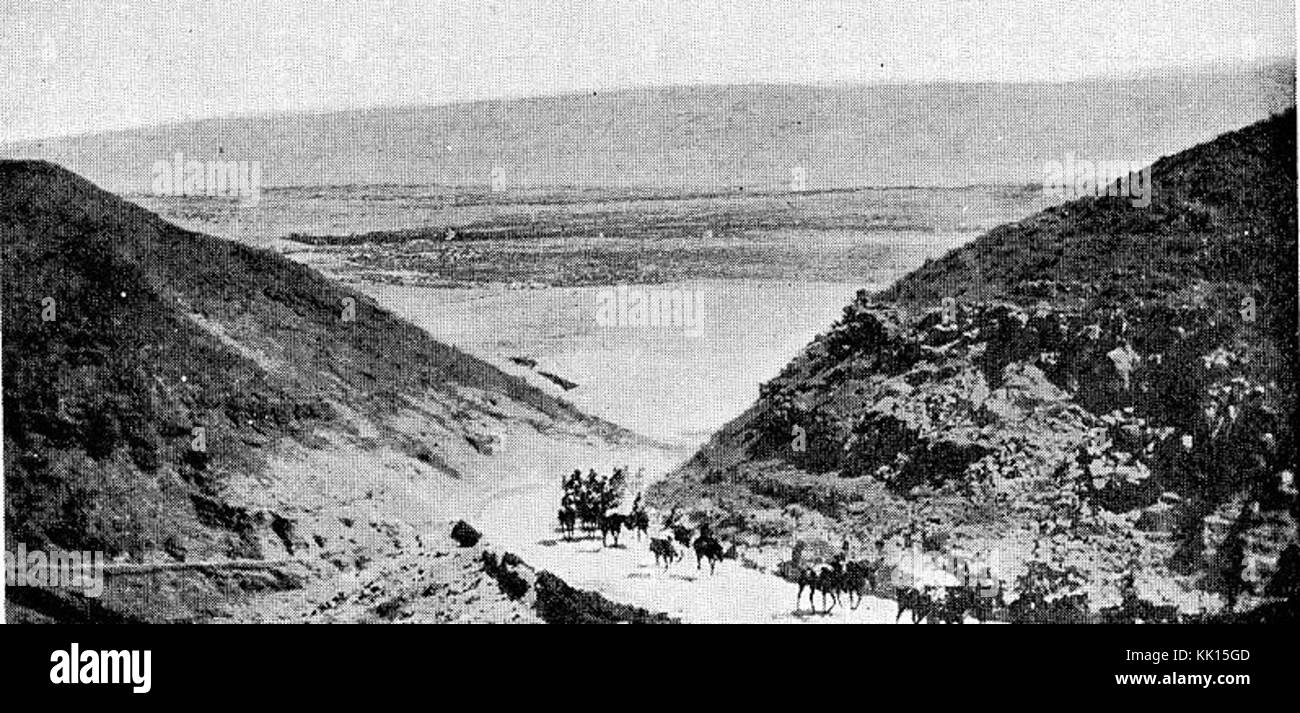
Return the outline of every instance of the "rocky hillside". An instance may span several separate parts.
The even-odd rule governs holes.
[[[613,431],[521,381],[442,343],[377,307],[371,300],[275,254],[178,228],[50,163],[0,161],[0,247],[3,251],[3,383],[6,540],[35,547],[102,551],[119,565],[173,565],[181,563],[290,558],[308,555],[344,568],[377,556],[382,548],[413,546],[419,535],[394,512],[420,506],[426,519],[438,513],[436,497],[463,475],[463,464],[491,453],[492,432],[503,423],[568,424],[580,432]],[[152,585],[108,593],[105,602],[144,618],[190,618],[194,612],[184,593],[212,594],[212,584],[199,575],[166,575]],[[12,589],[11,602],[23,599],[39,610],[47,598],[22,596]],[[275,576],[250,584],[246,576],[238,586],[275,586]]]
[[[812,508],[817,528],[870,546],[916,535],[932,553],[999,560],[1006,583],[1066,604],[1038,609],[1037,618],[1089,620],[1133,596],[1175,604],[1189,613],[1270,617],[1287,596],[1296,604],[1298,567],[1294,436],[1297,280],[1295,111],[1290,111],[1154,163],[1154,200],[1142,209],[1121,198],[1088,198],[1067,203],[991,232],[910,274],[880,294],[860,293],[838,323],[762,389],[760,401],[716,436],[657,497],[690,506],[706,495],[729,529],[753,545],[786,541],[794,529],[779,509],[793,502]]]

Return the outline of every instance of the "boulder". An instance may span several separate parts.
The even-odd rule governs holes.
[[[1052,383],[1042,371],[1031,364],[1017,362],[1007,365],[1003,371],[1002,382],[998,388],[992,391],[984,401],[981,409],[984,415],[1000,422],[1016,422],[1026,420],[1038,407],[1067,400],[1067,394]]]
[[[481,538],[481,533],[463,520],[459,520],[453,527],[450,534],[451,538],[457,542],[461,547],[471,547],[478,543]]]

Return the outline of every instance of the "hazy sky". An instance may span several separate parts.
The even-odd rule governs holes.
[[[1287,1],[1189,2],[1185,0],[1131,0],[1127,2],[753,2],[493,2],[303,2],[297,1],[125,2],[0,0],[0,141],[103,130],[213,116],[506,97],[641,85],[738,82],[905,82],[935,80],[1061,81],[1096,74],[1142,72],[1167,66],[1294,56],[1294,3]]]

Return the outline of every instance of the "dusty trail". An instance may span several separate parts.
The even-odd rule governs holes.
[[[794,612],[798,586],[730,560],[719,564],[715,575],[696,569],[693,552],[665,570],[655,568],[647,543],[625,532],[621,548],[602,548],[598,539],[565,542],[555,529],[562,477],[576,468],[608,474],[616,467],[645,468],[644,489],[690,457],[709,432],[748,406],[764,374],[775,374],[809,339],[832,322],[857,285],[795,285],[750,281],[704,282],[679,285],[705,289],[712,321],[699,340],[636,330],[594,328],[591,289],[559,288],[525,293],[388,287],[367,283],[360,285],[372,297],[438,338],[528,378],[534,375],[508,362],[508,355],[525,354],[581,383],[575,391],[564,395],[585,410],[647,435],[668,446],[612,444],[586,439],[552,437],[513,428],[489,462],[464,470],[467,475],[447,514],[473,522],[493,547],[513,551],[534,567],[555,573],[573,586],[598,592],[612,600],[670,614],[687,622],[894,622],[894,601],[868,598],[855,610],[837,606],[829,615]],[[779,336],[755,337],[752,324],[786,324]]]
[[[867,597],[856,611],[840,605],[827,614],[807,612],[806,592],[803,613],[794,613],[797,586],[773,575],[744,567],[735,561],[723,561],[711,576],[707,564],[697,570],[693,553],[665,569],[655,566],[646,540],[638,542],[634,534],[624,531],[618,547],[602,547],[599,538],[567,541],[555,530],[560,478],[565,471],[530,473],[526,482],[499,489],[486,498],[473,520],[493,544],[517,554],[534,567],[551,571],[575,587],[595,591],[612,600],[667,613],[688,623],[893,623],[897,611],[894,601]],[[660,470],[647,465],[647,485],[668,471],[663,462],[674,454],[650,450],[641,455],[660,462]],[[638,461],[622,452],[615,454],[610,464],[628,462],[635,471]],[[611,468],[593,464],[602,473]]]

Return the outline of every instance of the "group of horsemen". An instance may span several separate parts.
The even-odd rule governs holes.
[[[600,530],[604,545],[612,535],[616,547],[621,529],[626,528],[637,533],[638,539],[650,533],[651,517],[638,490],[629,512],[618,512],[626,488],[628,468],[615,468],[610,478],[604,478],[593,469],[584,477],[578,469],[563,479],[561,503],[558,518],[566,537],[570,537],[579,522],[586,531]],[[657,561],[667,565],[681,557],[674,543],[695,552],[698,566],[704,561],[710,562],[710,571],[727,555],[706,522],[694,527],[687,525],[675,506],[662,520],[662,528],[650,537],[650,548]],[[642,482],[643,473],[638,473],[636,487]]]
[[[561,505],[558,516],[562,530],[570,537],[579,522],[588,533],[600,529],[604,545],[612,535],[616,547],[622,528],[633,530],[639,537],[648,534],[651,518],[638,490],[629,512],[618,512],[627,483],[627,467],[615,469],[608,479],[591,469],[585,477],[577,469],[563,479]],[[852,557],[850,542],[846,537],[836,552],[814,554],[805,547],[806,542],[796,542],[790,563],[794,568],[784,576],[799,584],[799,598],[807,589],[811,605],[814,592],[822,594],[823,608],[833,607],[841,594],[847,594],[852,608],[856,609],[865,594],[880,587],[899,573],[887,565],[885,540],[878,540],[871,557],[855,561]],[[708,561],[711,573],[720,560],[735,556],[735,547],[725,551],[706,521],[694,527],[687,524],[678,507],[674,506],[661,521],[661,528],[650,536],[650,549],[657,563],[666,567],[684,555],[677,548],[696,553],[697,567]],[[920,610],[938,603],[931,601],[931,586],[897,588],[901,616],[904,609]],[[914,524],[900,534],[905,549],[920,548],[923,541],[931,539],[929,528]]]

